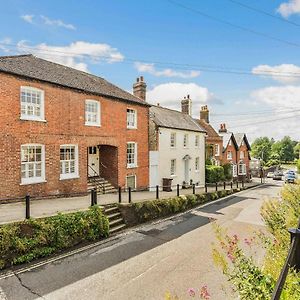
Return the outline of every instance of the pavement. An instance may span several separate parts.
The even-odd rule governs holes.
[[[64,213],[68,213],[87,209],[91,203],[91,195],[86,196],[65,198],[59,198],[32,200],[30,205],[31,217],[35,218],[55,215],[60,212]],[[0,224],[2,224],[24,220],[25,216],[25,201],[21,202],[9,203],[0,204]],[[139,202],[147,200],[155,199],[156,195],[156,192],[142,191],[144,192],[132,192],[132,202]],[[109,194],[98,194],[98,205],[105,205],[119,202],[118,201],[118,193],[113,193]],[[173,192],[166,192],[160,191],[159,196],[162,199],[176,196],[176,188],[173,188]],[[192,194],[192,189],[180,189],[180,195]],[[128,193],[122,192],[122,203],[128,203]],[[196,193],[204,193],[205,191],[203,187],[196,187]],[[245,186],[249,187],[257,184],[257,180],[250,183],[245,183]],[[209,187],[207,191],[215,191],[215,187]],[[226,189],[230,189],[230,185],[226,185]],[[219,186],[218,189],[223,189],[223,186]]]
[[[144,299],[151,300],[164,299],[164,295],[168,291],[182,299],[191,299],[186,290],[193,287],[198,289],[207,284],[212,300],[238,299],[220,270],[214,265],[211,254],[212,244],[216,241],[211,222],[215,222],[228,229],[229,233],[236,233],[241,239],[252,236],[254,231],[266,229],[259,215],[259,210],[264,200],[268,198],[279,197],[282,183],[277,182],[272,183],[252,188],[169,218],[129,229],[122,233],[99,242],[60,256],[50,258],[31,265],[0,273],[0,299],[15,300],[49,299],[53,300],[68,299],[135,300]],[[255,257],[260,263],[263,258],[265,252],[259,245],[255,247]]]

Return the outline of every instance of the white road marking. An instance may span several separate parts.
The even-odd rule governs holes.
[[[0,300],[7,300],[7,298],[2,288],[0,286]]]

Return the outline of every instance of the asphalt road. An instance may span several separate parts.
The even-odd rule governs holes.
[[[214,265],[211,255],[212,243],[216,240],[210,222],[216,220],[223,227],[228,228],[229,232],[238,234],[242,238],[251,236],[254,230],[265,229],[259,214],[260,207],[265,199],[279,196],[281,182],[247,190],[216,202],[164,220],[130,229],[125,232],[100,242],[92,247],[88,247],[81,251],[77,250],[72,253],[53,258],[28,267],[17,270],[0,273],[0,299],[14,300],[49,299],[57,300],[62,299],[119,299],[164,299],[164,294],[168,291],[182,299],[191,299],[187,294],[187,289],[191,287],[197,288],[207,285],[213,299],[236,299],[226,280],[218,269]],[[259,247],[256,251],[256,257],[263,257],[263,250]]]

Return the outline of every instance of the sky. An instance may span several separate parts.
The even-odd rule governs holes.
[[[295,141],[300,139],[300,0],[171,0],[158,0],[146,1],[130,0],[40,1],[0,0],[0,55],[11,55],[28,53],[100,76],[128,91],[132,92],[132,85],[137,77],[143,75],[147,84],[147,101],[174,109],[180,109],[180,101],[189,94],[192,100],[193,115],[198,118],[201,105],[207,104],[210,111],[210,121],[217,129],[220,123],[225,123],[229,131],[246,133],[251,142],[257,137],[265,135],[277,139],[289,134]]]

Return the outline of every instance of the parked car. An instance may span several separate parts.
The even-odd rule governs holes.
[[[268,172],[267,174],[267,178],[273,178],[274,174],[273,172]]]
[[[290,173],[290,171],[286,173],[285,178],[285,183],[295,183],[296,179],[296,175],[295,172],[291,171]]]
[[[282,180],[282,176],[283,176],[281,172],[275,172],[273,176],[273,180]]]

